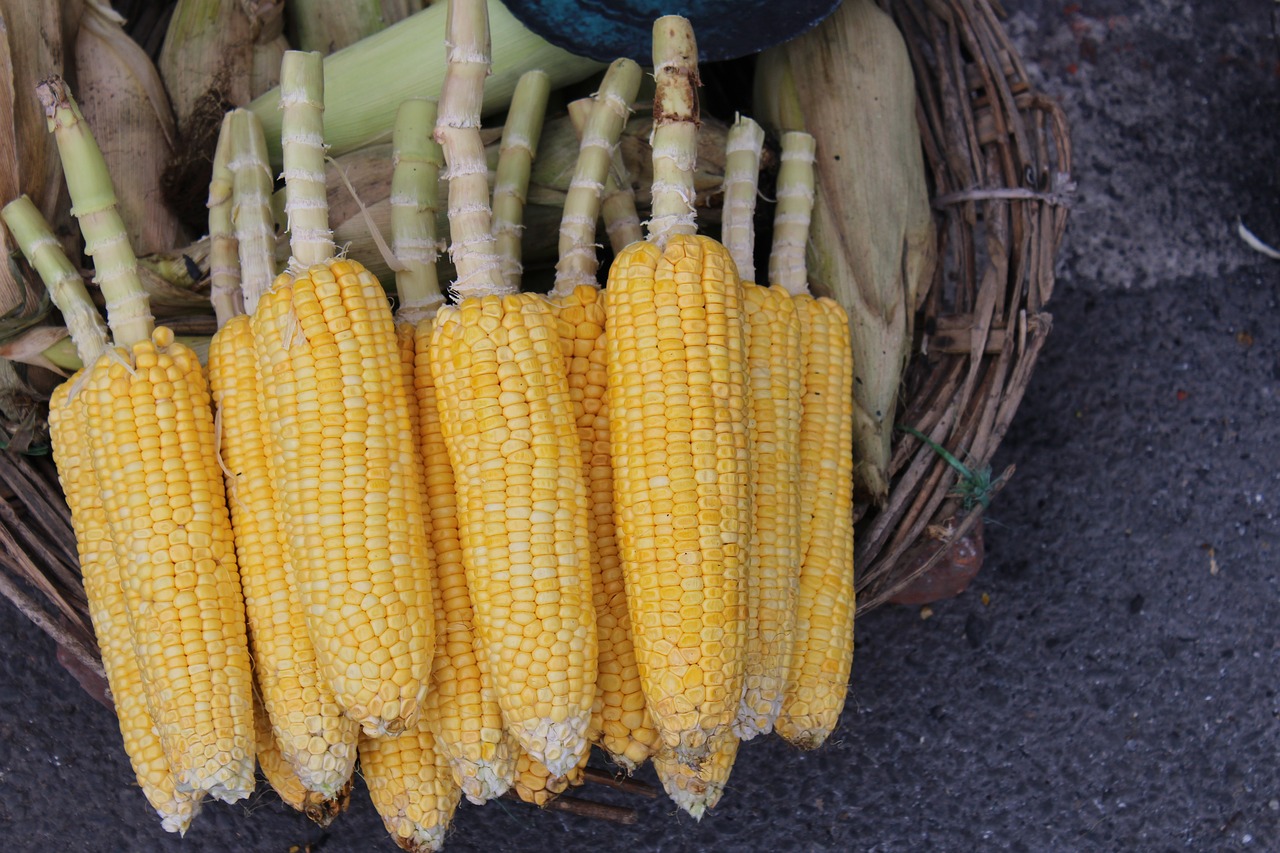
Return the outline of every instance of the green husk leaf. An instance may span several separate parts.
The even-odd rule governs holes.
[[[325,132],[331,155],[337,156],[378,140],[388,140],[398,105],[407,98],[440,93],[445,71],[444,50],[427,48],[444,44],[448,3],[440,2],[325,59],[324,66],[326,101]],[[540,68],[548,73],[553,89],[584,79],[602,67],[600,63],[574,55],[553,46],[524,28],[499,1],[489,0],[489,18],[493,42],[501,45],[484,88],[484,112],[493,113],[509,105],[518,78],[526,71]],[[281,165],[279,91],[275,88],[249,105],[263,123],[273,168]]]

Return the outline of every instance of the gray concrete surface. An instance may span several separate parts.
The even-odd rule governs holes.
[[[456,851],[627,850],[1093,851],[1280,850],[1279,731],[1280,557],[1280,265],[1245,249],[1233,232],[1240,216],[1263,238],[1280,243],[1277,167],[1280,66],[1267,0],[1228,3],[1008,0],[1009,25],[1044,89],[1062,99],[1073,123],[1079,194],[1054,302],[1055,330],[998,461],[1017,463],[1019,473],[992,507],[987,565],[969,593],[935,607],[927,620],[914,608],[883,608],[860,622],[853,692],[834,743],[809,756],[771,740],[744,748],[721,806],[699,826],[662,801],[642,802],[638,826],[617,827],[508,804],[460,809],[447,849]],[[372,851],[393,849],[363,794],[326,835],[264,793],[243,806],[209,805],[184,841],[164,835],[135,788],[112,721],[54,662],[51,643],[11,608],[0,610],[0,851]]]

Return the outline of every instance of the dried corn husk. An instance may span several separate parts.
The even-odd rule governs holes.
[[[300,50],[313,51],[329,54],[382,30],[424,7],[423,3],[410,0],[291,0],[287,7],[287,25],[290,42]]]
[[[283,54],[291,47],[284,34],[284,0],[253,0],[250,14],[253,43],[253,58],[250,76],[250,97],[256,98],[278,85]]]
[[[171,249],[138,257],[139,263],[170,284],[183,289],[194,289],[208,284],[211,248],[211,240],[207,236],[187,246]]]
[[[75,47],[79,102],[103,153],[116,190],[120,210],[132,245],[139,254],[167,249],[186,241],[184,229],[165,203],[161,187],[161,173],[176,144],[176,127],[164,86],[151,60],[122,28],[123,19],[102,0],[88,0]]]
[[[203,102],[209,100],[234,106],[244,105],[251,97],[248,89],[252,54],[249,17],[243,4],[237,0],[179,0],[171,17],[157,65],[171,100],[178,127],[184,137],[189,135],[188,124]]]
[[[32,388],[8,359],[0,358],[0,445],[3,449],[23,453],[47,453],[49,447],[47,421],[47,396]]]
[[[57,227],[53,215],[63,194],[61,162],[53,138],[48,132],[43,110],[33,93],[37,83],[51,74],[61,74],[66,70],[83,11],[82,3],[73,1],[41,3],[24,0],[0,0],[0,28],[6,37],[0,41],[0,99],[4,100],[0,114],[0,199],[6,201],[24,194],[28,195],[44,217]]]
[[[66,377],[76,368],[67,362],[67,356],[75,354],[73,344],[70,348],[60,345],[64,341],[70,342],[68,330],[64,327],[43,325],[30,328],[0,343],[0,358],[15,362],[37,366]]]
[[[201,189],[209,184],[213,150],[225,111],[248,104],[252,98],[276,84],[281,58],[288,46],[282,37],[284,0],[178,0],[167,29],[157,65],[172,101],[180,142],[165,166],[163,179],[166,201],[193,233],[203,233],[205,211]]]
[[[187,125],[204,100],[212,99],[232,107],[246,106],[252,98],[277,85],[281,58],[288,45],[284,37],[284,0],[179,0],[171,17],[159,58],[158,67],[171,98],[181,135],[188,138]]]
[[[785,89],[785,72],[760,86],[773,97],[757,104],[758,112],[773,123],[803,121],[803,128],[817,138],[817,189],[808,254],[810,282],[816,292],[832,294],[848,311],[854,348],[854,420],[855,483],[859,500],[882,504],[888,495],[890,449],[899,390],[911,347],[914,313],[936,267],[936,240],[916,113],[915,80],[905,42],[893,21],[870,0],[847,0],[816,29],[774,50],[765,70],[777,74],[778,53],[785,51],[795,91]]]
[[[0,0],[0,203],[28,194],[44,217],[58,228],[68,221],[69,202],[62,190],[61,165],[52,136],[48,132],[42,108],[33,94],[36,84],[48,74],[62,74],[82,11],[80,2],[39,3],[28,0]],[[44,287],[25,264],[17,260],[17,251],[6,229],[0,223],[0,340],[40,321],[48,313],[50,305]]]
[[[530,191],[530,203],[563,207],[563,196],[573,175],[578,145],[576,131],[568,117],[548,123],[538,150],[545,153],[535,162]],[[694,174],[695,204],[699,209],[699,223],[718,224],[719,209],[712,207],[712,201],[717,202],[723,181],[728,125],[710,116],[703,116],[698,135],[698,148]],[[651,204],[651,186],[653,180],[651,138],[653,124],[651,104],[641,103],[634,106],[635,113],[628,122],[619,141],[619,150],[628,174],[636,186],[636,203],[643,217]],[[767,167],[773,166],[773,152],[767,152],[762,163]]]

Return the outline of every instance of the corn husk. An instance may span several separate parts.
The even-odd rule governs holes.
[[[29,0],[0,0],[0,203],[27,194],[45,218],[57,227],[69,222],[69,202],[62,188],[61,165],[52,136],[48,133],[42,108],[34,95],[35,85],[48,74],[61,74],[83,10],[80,2],[34,3]],[[18,260],[17,246],[0,223],[0,340],[42,320],[51,307],[43,285],[26,264]]]
[[[438,3],[332,55],[324,60],[325,136],[330,155],[338,156],[377,141],[389,141],[395,114],[401,102],[409,97],[438,97],[444,77],[447,3]],[[501,111],[509,104],[518,78],[526,71],[539,68],[549,74],[553,90],[584,79],[603,67],[599,62],[570,54],[526,30],[498,0],[489,0],[490,37],[493,44],[500,45],[484,88],[484,107],[487,114]],[[274,89],[253,101],[250,107],[262,123],[273,169],[281,166],[279,89]]]
[[[171,100],[180,135],[185,140],[191,136],[188,125],[206,101],[213,101],[228,108],[245,106],[254,98],[278,84],[280,62],[289,42],[283,37],[285,0],[178,0],[171,17],[157,65]]]
[[[34,94],[36,84],[47,76],[64,72],[83,11],[81,2],[34,3],[29,0],[0,0],[0,27],[6,37],[0,43],[0,143],[0,198],[6,201],[23,194],[31,198],[44,217],[56,226],[53,215],[63,194],[61,164],[53,138],[48,132],[43,110]]]
[[[70,343],[69,332],[65,327],[40,325],[28,329],[0,343],[0,359],[37,366],[63,376],[70,375],[69,367],[73,370],[67,358],[75,355],[74,344],[69,348],[60,344],[65,341]]]
[[[157,64],[170,98],[178,126],[184,138],[189,135],[188,124],[205,99],[240,107],[249,101],[249,71],[252,61],[251,23],[244,4],[237,0],[178,0],[171,18]]]
[[[253,6],[251,14],[251,26],[253,33],[253,58],[250,76],[250,96],[255,99],[278,85],[283,55],[291,47],[284,33],[284,0],[258,0]]]
[[[282,37],[284,0],[179,0],[169,21],[157,65],[172,101],[179,142],[164,168],[164,188],[169,205],[194,233],[202,233],[205,214],[201,189],[209,184],[213,153],[223,116],[230,109],[248,104],[252,98],[277,84],[282,53],[288,46]]]
[[[529,203],[563,206],[563,195],[573,174],[577,149],[577,136],[571,121],[566,118],[550,123],[539,146],[547,155],[535,163]],[[720,210],[712,205],[718,198],[723,184],[728,126],[717,119],[704,115],[699,129],[697,157],[693,177],[698,218],[704,224],[717,224]],[[635,114],[629,120],[619,141],[619,150],[626,170],[636,185],[635,200],[642,217],[648,212],[652,201],[653,161],[650,140],[653,128],[652,110],[650,103],[635,104]]]
[[[139,264],[170,284],[181,289],[194,289],[208,283],[211,251],[211,240],[206,236],[184,247],[171,249],[138,257]]]
[[[854,351],[854,476],[859,500],[882,504],[888,495],[890,448],[901,381],[910,352],[914,312],[936,269],[936,241],[916,112],[915,80],[905,42],[893,21],[870,0],[847,0],[814,31],[769,52],[757,90],[767,96],[757,103],[757,114],[780,130],[806,130],[817,139],[817,195],[808,250],[809,282],[816,293],[835,296],[849,314]],[[795,88],[788,88],[783,55]]]
[[[186,241],[186,234],[173,212],[165,204],[161,183],[162,171],[176,144],[176,126],[163,83],[150,59],[122,28],[123,19],[102,0],[88,0],[74,48],[80,106],[99,143],[113,181],[131,245],[140,254],[167,249]]]
[[[29,385],[12,361],[0,357],[0,445],[4,450],[34,453],[48,452],[49,444],[47,426],[47,397]]]
[[[430,6],[434,0],[380,0],[384,18],[389,25],[397,22]]]
[[[395,23],[424,8],[424,3],[411,0],[290,0],[287,9],[287,27],[289,40],[297,49],[328,54],[346,47]]]

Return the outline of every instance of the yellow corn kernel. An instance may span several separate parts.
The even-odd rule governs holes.
[[[515,779],[513,787],[518,797],[524,802],[543,808],[556,797],[571,787],[581,786],[585,781],[585,770],[589,756],[589,751],[584,753],[575,767],[571,769],[567,775],[557,776],[550,773],[544,765],[531,757],[524,750],[518,750],[515,766]]]
[[[394,841],[405,851],[440,851],[462,792],[454,781],[448,762],[437,747],[432,718],[436,712],[429,697],[414,728],[397,737],[361,737],[359,747],[361,772],[369,791],[370,798]]]
[[[597,643],[591,595],[586,493],[555,316],[544,298],[534,293],[472,298],[438,312],[429,353],[444,437],[455,476],[461,544],[477,634],[484,649],[505,723],[522,747],[557,775],[568,773],[588,748],[586,733],[595,692]]]
[[[678,235],[669,238],[665,251],[648,242],[633,244],[614,260],[605,294],[609,416],[614,479],[614,503],[636,657],[648,706],[665,745],[680,760],[695,766],[709,751],[708,739],[733,723],[741,699],[745,629],[744,555],[749,544],[751,510],[748,396],[742,291],[733,262],[724,247],[707,237]]]
[[[695,768],[680,761],[671,750],[663,750],[654,756],[654,766],[660,781],[673,801],[695,819],[700,821],[705,812],[717,805],[723,793],[737,755],[740,740],[730,729],[722,729],[710,739],[709,753],[699,766]]]
[[[800,427],[804,364],[799,316],[790,293],[782,287],[744,284],[752,415],[753,515],[750,547],[747,558],[747,635],[744,662],[744,690],[734,732],[744,740],[770,732],[780,711],[790,659],[800,567]]]
[[[280,521],[277,480],[270,455],[251,321],[246,315],[234,316],[211,340],[208,373],[220,428],[220,445],[257,681],[274,735],[271,739],[304,787],[329,799],[348,785],[355,765],[358,724],[344,716],[321,673],[292,575],[293,571]]]
[[[795,635],[784,701],[775,729],[790,742],[804,748],[818,748],[835,728],[846,697],[853,653],[855,603],[854,588],[852,493],[852,354],[847,318],[842,308],[832,299],[795,296],[800,315],[806,362],[801,428],[801,476],[800,501],[802,566],[796,606]]]
[[[253,792],[254,742],[250,668],[243,604],[207,386],[195,352],[173,341],[171,330],[161,327],[131,350],[110,350],[94,364],[84,387],[86,429],[106,517],[110,527],[135,648],[151,711],[179,791],[202,791],[231,803]]]
[[[412,327],[400,324],[402,356],[412,368],[419,440],[425,478],[424,492],[434,555],[434,593],[441,603],[436,613],[437,637],[432,676],[437,705],[437,746],[448,759],[456,782],[470,802],[481,804],[502,795],[511,787],[515,770],[515,742],[505,728],[488,669],[488,660],[478,642],[462,553],[454,476],[442,430],[430,360],[430,342],[434,326],[434,317]]]
[[[258,765],[267,781],[285,803],[294,809],[303,813],[321,827],[328,827],[335,818],[347,808],[353,779],[349,777],[346,783],[331,796],[326,796],[306,788],[294,768],[285,758],[274,733],[272,723],[259,695],[255,693],[255,724],[256,750]]]
[[[337,260],[314,266],[294,277],[281,276],[254,312],[253,327],[276,476],[282,485],[279,502],[297,589],[322,673],[345,713],[372,735],[396,735],[415,723],[430,675],[434,635],[428,543],[421,495],[414,472],[418,461],[391,312],[377,279],[353,261]]]
[[[622,565],[618,553],[613,506],[613,474],[610,457],[604,329],[605,317],[602,293],[596,286],[584,285],[554,302],[574,415],[576,421],[589,506],[588,527],[592,589],[598,640],[598,672],[590,735],[616,762],[630,772],[644,762],[658,746],[659,736],[646,707],[632,640]]]
[[[139,665],[134,649],[119,572],[85,432],[86,416],[83,395],[72,394],[86,375],[82,370],[54,390],[49,403],[49,425],[59,477],[70,511],[88,606],[125,747],[138,784],[167,831],[184,834],[199,811],[205,792],[181,792],[176,789],[174,779],[148,706]]]

